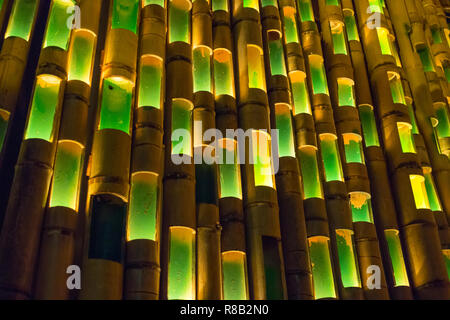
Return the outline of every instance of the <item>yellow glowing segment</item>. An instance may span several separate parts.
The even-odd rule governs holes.
[[[380,46],[382,54],[385,55],[392,55],[391,44],[389,37],[390,37],[388,29],[381,27],[377,27],[376,29]]]
[[[397,125],[402,151],[404,153],[416,153],[416,151],[413,137],[412,132],[412,128],[411,124],[404,122],[398,122]]]
[[[429,200],[427,195],[424,176],[420,175],[409,175],[412,190],[416,207],[418,209],[430,209],[430,207]]]
[[[214,49],[213,57],[214,65],[213,64],[214,76],[214,87],[216,96],[227,95],[235,97],[234,76],[233,69],[233,65],[232,52],[224,48]]]
[[[266,91],[266,87],[265,74],[263,54],[262,50],[260,47],[253,45],[247,45],[247,60],[248,64],[247,66],[248,70],[249,88],[255,88],[260,89]]]
[[[252,140],[251,142],[253,167],[254,171],[255,186],[264,186],[274,188],[274,181],[272,164],[271,159],[271,154],[270,150],[271,146],[270,140],[271,141],[270,135],[266,132],[257,130],[252,130]]]
[[[302,71],[297,70],[289,73],[289,77],[291,82],[292,97],[294,105],[293,111],[294,115],[302,113],[312,114],[310,100],[306,78],[306,73]]]

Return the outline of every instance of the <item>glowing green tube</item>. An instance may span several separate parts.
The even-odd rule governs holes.
[[[224,295],[224,300],[248,300],[247,276],[246,267],[246,257],[245,252],[237,251],[222,252],[223,289]]]
[[[219,146],[219,151],[223,156],[221,163],[219,164],[220,186],[220,198],[232,197],[242,199],[241,173],[238,158],[236,140],[225,139]]]
[[[306,81],[306,74],[301,71],[297,70],[289,73],[289,77],[291,82],[292,96],[294,105],[294,109],[293,111],[295,115],[302,113],[312,114],[309,94]]]
[[[392,55],[391,45],[390,42],[389,37],[389,33],[388,29],[380,27],[376,27],[379,42],[382,54],[385,55]]]
[[[405,264],[401,245],[399,237],[399,231],[394,229],[390,230],[386,230],[384,231],[386,239],[388,244],[389,254],[391,260],[394,278],[395,283],[395,287],[402,286],[409,286],[409,282],[408,278]]]
[[[344,17],[345,25],[346,28],[348,41],[360,41],[359,35],[354,14],[352,13],[348,14],[346,13]]]
[[[312,146],[307,146],[299,148],[298,153],[300,168],[301,169],[302,183],[304,195],[304,199],[317,198],[323,198],[323,194],[322,185],[320,179],[318,166],[317,159],[317,149]]]
[[[444,258],[446,265],[447,273],[450,280],[450,249],[445,249],[443,250]]]
[[[355,222],[364,222],[373,223],[373,215],[370,196],[369,194],[362,192],[350,192],[350,199],[352,214],[352,220],[355,224]]]
[[[439,104],[437,108],[435,108],[437,119],[438,117],[438,124],[436,128],[436,131],[439,138],[441,138],[450,137],[450,120],[446,104],[442,103],[443,104]]]
[[[84,152],[84,147],[75,141],[63,140],[58,143],[55,164],[53,182],[50,195],[50,207],[56,207],[58,206],[70,208],[77,211],[78,207],[79,184],[80,184],[82,160]]]
[[[376,125],[375,118],[372,106],[368,105],[360,105],[359,110],[360,120],[362,125],[364,140],[366,147],[376,146],[380,146],[377,128]]]
[[[271,40],[268,42],[270,62],[271,74],[274,75],[281,75],[286,76],[286,68],[283,47],[283,43],[281,42],[281,38],[276,40]]]
[[[326,0],[326,5],[340,6],[339,5],[339,1],[337,0]]]
[[[438,44],[442,43],[442,39],[441,32],[439,28],[431,28],[431,33],[433,41],[433,44]]]
[[[69,8],[74,6],[73,0],[53,0],[50,13],[44,40],[44,48],[53,46],[66,50],[68,45],[71,30],[68,26],[68,22],[71,15]]]
[[[50,142],[53,140],[54,130],[54,122],[59,104],[59,98],[61,79],[55,76],[45,74],[37,77],[29,118],[25,134],[25,139],[42,139]]]
[[[158,175],[151,172],[137,172],[132,175],[131,182],[130,199],[127,229],[127,241],[130,241],[138,239],[156,240],[156,218],[158,203]]]
[[[211,49],[207,47],[201,46],[203,47],[198,47],[193,50],[193,69],[194,89],[194,93],[196,92],[203,91],[212,92],[211,79]]]
[[[444,71],[447,82],[450,83],[450,67],[446,66],[444,66]]]
[[[260,47],[253,45],[247,45],[247,54],[249,86],[249,88],[255,88],[260,89],[266,91],[265,74],[263,55],[262,49]]]
[[[334,54],[347,54],[347,50],[345,37],[344,32],[344,25],[342,22],[335,20],[331,20],[330,23],[330,27],[332,39],[333,47]]]
[[[143,0],[143,7],[144,7],[151,4],[155,4],[160,6],[164,8],[164,1],[166,0]]]
[[[388,72],[388,75],[390,83],[391,92],[394,104],[395,103],[406,104],[406,101],[402,84],[400,78],[399,74],[392,72]]]
[[[352,287],[361,287],[361,283],[358,264],[356,256],[355,251],[353,236],[353,231],[346,229],[336,229],[336,238],[338,253],[341,276],[342,283],[345,288]]]
[[[181,136],[177,139],[173,134],[175,130],[180,129],[186,130],[188,132],[192,132],[192,122],[191,111],[193,108],[192,103],[187,100],[181,99],[174,99],[172,102],[172,154],[182,154],[192,156],[192,139]]]
[[[311,21],[314,21],[314,15],[311,3],[311,0],[297,0],[298,6],[298,10],[300,14],[301,23],[302,22]]]
[[[214,81],[215,95],[217,96],[224,95],[235,96],[233,65],[232,55],[230,51],[226,49],[219,48],[214,50],[213,58],[214,64]]]
[[[221,10],[228,12],[228,0],[212,0],[212,11],[216,11]]]
[[[430,203],[430,207],[432,211],[440,211],[442,210],[440,202],[435,186],[431,172],[427,172],[429,173],[424,173],[425,183],[426,192]]]
[[[311,264],[313,277],[314,289],[314,295],[315,299],[332,298],[336,298],[336,294],[333,273],[330,256],[329,243],[328,237],[320,236],[316,236],[308,239]]]
[[[33,24],[34,19],[37,11],[36,9],[37,1],[21,0],[16,0],[13,5],[11,14],[5,36],[5,38],[12,37],[19,37],[27,41],[28,41],[30,36]]]
[[[254,172],[255,186],[264,186],[274,188],[274,181],[270,150],[270,136],[266,132],[255,130],[253,130],[252,135],[252,148],[253,164]]]
[[[72,41],[69,50],[69,57],[68,80],[77,80],[82,81],[89,85],[91,81],[91,76],[92,64],[94,57],[94,48],[96,40],[96,36],[90,31],[81,29],[78,29],[73,32]]]
[[[10,114],[8,111],[0,109],[0,153],[2,152],[3,146],[6,136],[8,128],[9,118],[10,118]]]
[[[138,32],[137,31],[137,25],[139,10],[139,0],[113,0],[112,18],[112,22],[111,27],[113,29],[120,29],[119,28],[128,30],[134,33]]]
[[[337,83],[338,81],[338,92],[339,106],[351,106],[356,107],[355,101],[354,90],[354,82],[352,79],[344,78],[338,78]]]
[[[299,43],[296,17],[296,13],[295,8],[288,6],[282,8],[283,12],[283,23],[285,39],[286,44],[294,42]]]
[[[430,57],[430,53],[427,47],[419,50],[417,52],[419,55],[423,67],[425,72],[433,72],[435,71],[431,56]]]
[[[139,78],[138,101],[138,107],[152,107],[160,109],[162,105],[163,96],[162,92],[163,70],[163,63],[162,59],[156,56],[146,55],[141,58]]]
[[[346,163],[364,163],[364,157],[362,145],[362,138],[360,135],[351,133],[347,133],[343,134],[344,145],[344,149],[345,153]]]
[[[323,58],[318,55],[309,55],[309,63],[311,79],[312,79],[313,91],[314,94],[329,94],[326,75],[324,65]]]
[[[278,8],[277,0],[261,0],[262,6],[263,7],[269,6],[273,6]]]
[[[275,109],[276,127],[278,130],[278,149],[280,157],[295,157],[295,152],[293,132],[292,120],[290,108],[287,104],[280,103],[275,105]]]
[[[334,181],[344,181],[343,175],[339,153],[337,143],[337,138],[332,134],[320,134],[320,140],[321,152],[325,170],[326,182]]]
[[[259,5],[258,0],[243,0],[243,7],[246,8],[252,8],[258,11],[259,11]]]
[[[408,108],[408,110],[412,127],[412,134],[419,134],[419,130],[418,129],[415,115],[414,110],[412,104],[408,102],[407,104]]]
[[[398,122],[397,124],[399,136],[401,144],[402,152],[405,153],[416,153],[416,151],[413,137],[412,132],[412,127],[409,123],[403,122]]]
[[[191,19],[190,14],[191,6],[191,2],[187,0],[169,0],[169,26],[168,30],[169,36],[169,43],[180,41],[190,43],[190,29]]]
[[[381,2],[379,1],[381,0],[369,0],[370,10],[373,13],[377,12],[378,13],[383,13],[383,7]]]
[[[130,122],[132,105],[133,87],[133,83],[125,79],[117,77],[103,79],[100,117],[99,130],[106,129],[113,129],[122,131],[128,134],[130,133]]]
[[[168,285],[167,292],[169,300],[194,300],[196,296],[195,291],[196,290],[195,281],[196,275],[195,268],[195,231],[186,227],[170,227],[169,255],[168,272]]]
[[[430,205],[425,185],[425,180],[424,176],[418,175],[409,175],[412,190],[415,202],[416,208],[419,209],[430,209]]]
[[[279,243],[276,238],[264,236],[262,238],[262,244],[264,263],[264,267],[266,290],[266,300],[283,300],[284,296],[283,288],[282,283],[282,272],[281,268],[282,262],[280,258],[280,248]]]

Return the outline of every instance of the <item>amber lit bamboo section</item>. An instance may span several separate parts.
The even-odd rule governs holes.
[[[141,13],[140,36],[140,48],[138,62],[138,82],[136,92],[134,116],[134,133],[133,137],[129,201],[126,237],[126,258],[124,288],[124,298],[128,300],[159,300],[160,276],[161,213],[162,205],[163,147],[163,130],[165,86],[166,16],[167,12],[164,1],[150,1],[150,3],[143,1]]]
[[[1,285],[0,296],[4,298],[30,298],[32,294],[32,287],[42,225],[52,174],[60,124],[61,108],[65,84],[67,76],[67,52],[71,31],[65,23],[70,18],[67,9],[73,6],[74,2],[67,0],[53,0],[50,6],[44,39],[35,80],[34,91],[30,103],[26,127],[6,213],[0,240],[0,255],[3,261],[9,261],[8,265],[3,263],[0,272],[0,281]],[[23,46],[28,44],[19,41]],[[17,224],[21,226],[18,230]]]
[[[263,45],[260,28],[260,13],[259,3],[255,1],[232,1],[232,10],[233,32],[236,58],[235,63],[239,126],[246,133],[245,141],[239,141],[239,146],[245,146],[245,162],[243,173],[244,207],[246,215],[246,230],[249,277],[250,298],[258,300],[265,299],[284,299],[287,295],[281,239],[278,204],[274,178],[274,165],[272,155],[269,113],[265,72]]]
[[[125,248],[125,228],[129,194],[130,161],[132,137],[132,117],[136,72],[140,2],[135,0],[127,0],[124,7],[123,1],[113,0],[109,2],[109,17],[103,61],[96,121],[89,167],[89,178],[86,210],[88,215],[85,231],[82,289],[78,298],[85,300],[96,299],[123,299],[123,268]]]

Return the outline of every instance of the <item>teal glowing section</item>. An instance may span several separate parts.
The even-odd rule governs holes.
[[[192,103],[186,100],[182,99],[174,99],[172,102],[172,154],[183,154],[191,156],[192,154],[192,141],[191,136],[187,137],[183,135],[179,135],[174,134],[174,130],[182,129],[183,131],[191,133],[192,131],[192,124],[191,111],[193,108]]]
[[[191,20],[190,13],[191,5],[190,1],[186,0],[169,0],[169,26],[168,30],[169,38],[169,43],[172,43],[178,41],[190,43],[190,28]]]
[[[300,15],[301,22],[312,21],[314,21],[314,15],[311,3],[311,0],[297,0],[298,6],[298,8]]]
[[[294,105],[294,109],[293,111],[295,115],[303,113],[312,114],[309,94],[307,86],[306,77],[305,73],[297,70],[289,73],[289,77],[291,81],[292,96]]]
[[[281,75],[286,76],[286,68],[284,56],[283,45],[280,38],[277,40],[270,40],[269,43],[269,52],[270,62],[271,74],[272,76],[277,75]]]
[[[85,30],[80,29],[73,32],[72,41],[70,48],[69,55],[69,59],[68,80],[78,80],[90,85],[91,79],[91,73],[94,55],[94,49],[96,41],[95,36],[92,32]]]
[[[348,41],[360,41],[359,35],[356,22],[355,16],[352,14],[346,14],[344,18],[346,29]]]
[[[193,70],[194,88],[194,92],[205,91],[210,92],[212,91],[211,87],[211,50],[207,47],[198,47],[193,50]]]
[[[195,292],[196,288],[195,283],[196,274],[195,269],[195,231],[189,228],[183,227],[170,227],[169,233],[170,237],[169,244],[168,281],[167,294],[169,300],[194,300],[196,296]]]
[[[395,287],[402,286],[409,286],[409,282],[408,278],[405,264],[401,245],[399,237],[399,230],[385,230],[384,232],[388,246],[389,254],[391,260],[392,266],[393,276],[394,274]]]
[[[133,83],[125,79],[117,77],[111,77],[103,80],[100,117],[99,130],[108,129],[113,129],[122,131],[128,134],[130,133],[130,124],[132,104],[133,88]]]
[[[112,20],[111,27],[113,29],[125,29],[135,33],[137,32],[137,25],[139,10],[139,0],[113,0]]]
[[[8,129],[9,120],[10,116],[10,113],[4,110],[0,110],[0,154],[2,151],[4,142],[5,142],[6,137]]]
[[[230,251],[222,253],[223,288],[224,300],[248,300],[247,278],[246,273],[246,256],[244,252],[238,251]]]
[[[350,199],[352,214],[352,220],[354,223],[358,222],[362,222],[373,223],[373,215],[370,196],[369,194],[362,192],[350,192]]]
[[[139,172],[133,174],[131,181],[130,200],[127,233],[127,240],[130,241],[140,239],[146,239],[155,241],[157,232],[156,227],[158,200],[158,175],[150,172]]]
[[[63,140],[58,143],[58,147],[56,155],[55,166],[54,170],[53,183],[50,196],[50,207],[66,207],[76,211],[78,207],[79,184],[80,182],[82,161],[84,150],[83,146],[76,142],[67,140]]]
[[[364,140],[366,147],[380,146],[377,128],[374,113],[372,107],[369,105],[360,105],[359,110],[360,120],[362,125]]]
[[[149,55],[150,56],[144,56],[141,58],[139,78],[138,105],[138,107],[152,107],[160,109],[162,105],[162,101],[163,63],[162,59],[158,57]]]
[[[326,75],[324,65],[323,58],[318,55],[309,55],[309,61],[310,73],[312,81],[313,91],[314,94],[324,94],[328,95],[329,94]]]
[[[286,44],[296,42],[294,43],[299,43],[298,35],[298,31],[296,17],[296,13],[295,8],[290,6],[287,6],[282,8],[283,12],[283,23],[285,39]]]
[[[330,22],[331,38],[332,36],[333,48],[334,54],[347,54],[346,40],[345,37],[344,31],[344,27],[343,23],[339,21],[331,20]]]
[[[237,147],[236,141],[232,140],[226,139],[220,147],[219,151],[221,151],[223,157],[221,163],[219,164],[220,186],[220,198],[232,197],[235,198],[242,199],[242,193],[241,178],[240,165],[238,160]]]
[[[354,89],[354,81],[350,79],[346,78],[338,78],[337,83],[338,81],[338,94],[339,106],[350,106],[354,107],[356,106],[355,102]]]
[[[435,71],[431,56],[429,51],[427,47],[424,48],[417,51],[419,55],[423,67],[425,72],[433,72]]]
[[[298,149],[298,154],[300,167],[301,171],[304,199],[317,198],[323,198],[323,192],[319,174],[319,171],[317,159],[317,149],[312,146],[306,146]]]
[[[364,158],[362,144],[362,138],[360,135],[351,133],[347,133],[343,134],[344,145],[344,149],[345,153],[346,163],[359,163],[363,164],[364,162]]]
[[[437,126],[436,127],[436,131],[439,138],[441,138],[450,137],[450,122],[448,110],[446,104],[442,103],[436,109],[435,107],[436,114],[438,121],[439,121]]]
[[[320,134],[320,142],[322,157],[324,165],[326,180],[327,182],[334,181],[344,181],[343,175],[339,153],[337,145],[337,140],[335,136],[331,134]]]
[[[442,210],[440,202],[435,186],[433,179],[433,177],[431,173],[426,173],[424,174],[425,182],[425,186],[429,201],[431,210],[434,211],[440,211]]]
[[[28,123],[25,133],[25,139],[42,139],[51,142],[53,139],[55,117],[59,106],[59,95],[61,83],[61,79],[52,75],[41,75],[37,77]]]
[[[292,120],[289,105],[285,104],[276,104],[275,109],[276,127],[278,130],[278,149],[280,157],[295,157],[295,152]]]
[[[5,38],[12,37],[18,37],[23,39],[27,41],[29,40],[36,12],[37,1],[33,0],[16,0],[13,5],[11,14],[5,36]]]
[[[228,0],[211,0],[212,2],[212,11],[217,11],[222,10],[228,12]]]
[[[49,47],[58,47],[66,51],[68,44],[71,30],[68,26],[68,22],[71,15],[73,14],[69,8],[74,6],[73,0],[54,0],[52,4],[44,40],[44,48]]]
[[[313,277],[314,289],[314,299],[336,298],[336,294],[333,273],[330,256],[329,244],[329,240],[327,237],[319,236],[308,238],[311,265]]]
[[[339,264],[341,273],[341,277],[342,283],[344,288],[355,287],[361,288],[361,282],[359,273],[359,269],[355,252],[353,237],[353,231],[345,229],[336,229],[336,240],[339,260]]]

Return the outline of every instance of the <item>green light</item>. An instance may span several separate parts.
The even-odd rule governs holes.
[[[304,199],[317,198],[323,198],[323,192],[319,174],[317,159],[317,151],[315,147],[311,146],[307,146],[299,149],[298,152],[299,162],[301,171],[303,191],[304,193]]]
[[[357,28],[355,16],[354,16],[352,12],[351,14],[346,14],[344,18],[346,29],[347,33],[348,41],[360,41],[358,30]]]
[[[191,111],[193,107],[189,101],[182,99],[174,99],[172,102],[172,133],[178,129],[183,129],[189,132],[193,131],[192,130],[192,126]],[[178,140],[172,134],[172,154],[183,154],[191,156],[192,154],[192,139],[188,138],[184,139],[181,135]]]
[[[247,61],[249,84],[249,88],[255,88],[260,89],[265,91],[266,89],[264,65],[262,50],[260,47],[253,45],[247,45]]]
[[[345,37],[344,32],[344,27],[343,23],[339,21],[331,20],[330,23],[330,27],[332,39],[333,47],[334,54],[347,54],[347,50]]]
[[[170,227],[169,261],[168,266],[168,286],[167,291],[169,300],[195,300],[195,293],[195,231],[189,228],[183,227]]]
[[[238,251],[230,251],[222,253],[223,285],[224,296],[224,300],[248,300],[248,296],[246,270],[246,256],[244,252]]]
[[[369,0],[370,10],[372,13],[376,13],[375,12],[383,14],[383,7],[381,2],[379,1],[381,0]]]
[[[419,131],[417,126],[416,119],[414,111],[412,104],[408,102],[407,104],[408,108],[408,110],[412,127],[412,134],[419,134]]]
[[[11,14],[5,36],[5,38],[12,37],[18,37],[28,41],[30,36],[36,11],[37,1],[23,0],[16,0],[13,5]]]
[[[296,13],[295,8],[288,6],[282,8],[283,12],[283,23],[285,38],[285,42],[288,43],[286,44],[296,42],[294,43],[299,43],[296,16],[295,18]]]
[[[366,147],[376,146],[380,146],[378,134],[373,110],[370,105],[359,105],[359,113],[363,131],[364,139]]]
[[[344,181],[342,169],[338,149],[337,144],[337,140],[335,136],[331,134],[320,134],[320,140],[321,152],[325,170],[326,182],[335,181]]]
[[[364,162],[364,158],[362,146],[362,138],[360,135],[351,133],[350,133],[343,134],[346,163],[359,163],[363,164]]]
[[[354,91],[354,81],[350,79],[346,78],[338,78],[337,83],[338,81],[338,90],[339,106],[351,106],[355,107],[356,106],[355,102]]]
[[[314,295],[315,299],[332,298],[336,298],[336,293],[330,256],[329,243],[329,238],[322,236],[316,236],[308,239],[311,264],[313,277],[314,289]]]
[[[400,141],[403,154],[404,153],[416,153],[416,151],[413,137],[412,132],[412,127],[409,123],[399,122],[397,124]]]
[[[448,66],[444,66],[444,71],[447,82],[450,83],[450,68]]]
[[[228,0],[212,0],[212,11],[216,11],[221,10],[228,12]]]
[[[243,0],[243,7],[246,8],[252,8],[258,11],[259,11],[259,5],[258,0]]]
[[[9,118],[10,118],[10,114],[8,111],[0,109],[0,153],[2,152],[3,146],[6,136],[8,128]]]
[[[430,206],[426,189],[425,184],[425,179],[423,176],[419,175],[409,175],[412,190],[415,202],[416,208],[419,209],[430,209]]]
[[[130,122],[133,91],[133,85],[130,81],[117,77],[113,77],[111,78],[107,78],[103,80],[100,117],[99,130],[108,129],[113,129],[122,131],[128,134],[130,133]]]
[[[264,186],[274,188],[273,173],[271,160],[270,147],[270,136],[266,132],[255,130],[253,130],[252,135],[252,144],[253,166],[254,172],[255,186]]]
[[[261,0],[262,6],[263,7],[269,6],[273,6],[278,8],[277,1],[275,0]]]
[[[163,71],[163,61],[159,57],[148,55],[141,58],[139,78],[138,107],[152,107],[160,109],[162,105],[162,93]]]
[[[54,122],[60,100],[59,98],[61,79],[52,75],[38,75],[36,83],[29,118],[25,135],[25,139],[42,139],[50,142],[53,140]]]
[[[394,104],[395,103],[397,103],[406,105],[406,101],[403,88],[399,74],[392,72],[388,72],[388,75],[390,83],[391,92]]]
[[[84,152],[83,146],[76,142],[67,140],[63,140],[58,143],[58,149],[57,149],[52,187],[50,197],[50,207],[65,207],[70,208],[76,211],[78,207],[79,183],[80,183],[82,160]]]
[[[295,152],[292,121],[291,114],[289,105],[285,104],[276,104],[275,109],[276,127],[278,130],[278,148],[280,157],[295,157]]]
[[[363,192],[350,192],[350,198],[352,214],[352,220],[355,224],[355,222],[364,222],[373,223],[373,215],[371,203],[370,195]]]
[[[222,161],[219,165],[220,183],[220,198],[232,197],[242,199],[241,175],[236,146],[236,142],[233,140],[225,139],[219,150],[223,156]]]
[[[143,7],[144,7],[151,4],[155,4],[160,6],[164,8],[164,1],[166,0],[143,0]]]
[[[170,0],[169,5],[169,26],[168,30],[169,36],[169,43],[172,43],[178,41],[190,43],[190,29],[191,19],[190,15],[191,5],[190,1],[186,0]]]
[[[450,278],[450,249],[444,249],[443,251],[445,263],[446,263],[446,267],[449,280]]]
[[[442,43],[442,41],[441,30],[438,28],[431,28],[431,33],[433,41],[434,44],[438,44]]]
[[[424,48],[417,51],[417,52],[419,55],[423,67],[425,72],[433,72],[435,71],[430,54],[428,48]]]
[[[316,55],[311,55],[307,58],[309,58],[310,73],[312,81],[313,91],[314,94],[324,94],[328,95],[329,94],[326,75],[322,56]]]
[[[432,211],[440,211],[442,210],[439,198],[437,193],[436,190],[432,175],[431,173],[425,173],[424,175],[426,192],[430,203],[430,207]]]
[[[405,265],[402,249],[399,237],[399,230],[385,230],[384,232],[388,244],[389,254],[391,260],[394,278],[395,283],[395,287],[402,286],[409,286],[409,282]]]
[[[131,180],[130,198],[127,233],[127,240],[130,241],[138,239],[146,239],[155,241],[157,232],[156,227],[158,200],[158,175],[151,172],[139,172],[133,174]]]
[[[314,21],[314,15],[311,3],[311,0],[297,0],[298,4],[298,8],[300,15],[301,22],[312,21]]]
[[[436,131],[439,138],[443,138],[450,137],[450,123],[449,114],[447,109],[446,104],[442,103],[436,108],[435,107],[436,114],[438,121],[439,121],[437,126],[436,127]]]
[[[306,81],[306,74],[301,71],[295,71],[288,73],[291,81],[292,95],[294,105],[294,109],[293,111],[295,115],[303,113],[312,114],[309,95]]]
[[[264,263],[265,278],[266,290],[266,300],[283,300],[284,296],[282,281],[282,271],[281,267],[282,263],[280,257],[280,248],[278,240],[274,238],[270,237],[262,236],[262,244]]]
[[[114,29],[125,29],[135,33],[137,32],[137,25],[139,10],[139,0],[114,0],[113,3],[112,21],[111,28]]]
[[[326,0],[326,5],[339,6],[339,1],[337,0]]]
[[[389,36],[389,32],[386,28],[378,27],[376,28],[379,42],[382,54],[383,55],[392,55],[391,45],[390,43]]]
[[[336,238],[338,253],[342,284],[343,284],[344,288],[353,287],[361,287],[361,282],[359,273],[358,264],[356,258],[353,237],[353,231],[345,229],[336,229]]]
[[[94,54],[94,48],[96,40],[95,36],[92,32],[85,30],[79,29],[74,31],[72,38],[72,41],[69,52],[69,58],[68,81],[77,80],[82,81],[89,85],[91,81],[91,75],[92,65]]]
[[[69,8],[74,6],[73,0],[53,0],[52,4],[45,37],[44,44],[43,48],[50,47],[58,47],[66,51],[68,45],[71,29],[67,27],[69,19],[72,14]]]
[[[277,75],[281,75],[286,76],[286,68],[283,47],[283,45],[280,38],[277,40],[273,40],[269,41],[268,45],[269,49],[270,64],[271,72],[272,76]]]
[[[198,47],[193,50],[193,68],[194,88],[194,92],[203,91],[212,92],[211,87],[211,50],[207,47]]]
[[[215,95],[217,96],[224,95],[235,96],[234,87],[233,63],[232,59],[232,55],[230,51],[226,49],[214,49],[214,79]]]

